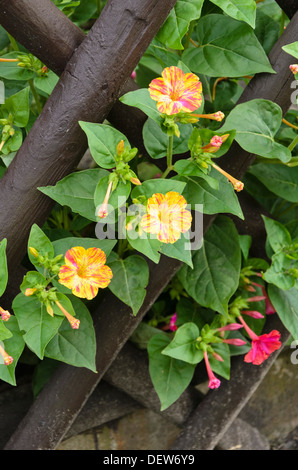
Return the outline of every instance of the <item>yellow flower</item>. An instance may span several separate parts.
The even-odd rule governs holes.
[[[164,69],[162,73],[162,77],[157,78],[151,81],[149,88],[150,97],[157,102],[157,107],[160,112],[168,115],[172,115],[181,112],[191,112],[199,108],[202,102],[202,85],[197,76],[192,73],[188,73],[184,74],[182,70],[175,66],[171,66]]]
[[[104,288],[108,286],[113,276],[111,269],[105,265],[106,259],[105,253],[100,248],[89,248],[86,250],[82,247],[78,246],[68,250],[65,256],[65,262],[66,264],[61,267],[59,273],[59,282],[63,285],[72,290],[72,293],[78,297],[90,300],[96,296],[99,288]]]
[[[187,203],[184,197],[177,192],[170,191],[164,195],[159,193],[154,194],[147,202],[147,214],[144,215],[141,220],[141,228],[146,232],[155,234],[162,243],[175,243],[180,237],[181,233],[184,233],[190,229],[192,219],[191,212],[185,209]]]

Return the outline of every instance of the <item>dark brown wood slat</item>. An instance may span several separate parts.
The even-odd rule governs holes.
[[[26,4],[21,0],[0,0],[0,24],[21,44],[37,57],[58,75],[62,74],[67,63],[74,52],[84,39],[86,34],[81,30],[56,7],[52,1],[44,0],[35,1],[33,0],[26,0]]]
[[[43,185],[54,184],[64,176],[70,173],[81,158],[87,146],[86,136],[79,126],[78,121],[103,122],[117,98],[122,84],[131,73],[172,7],[177,0],[169,0],[162,2],[155,0],[129,0],[125,2],[118,0],[110,0],[86,38],[71,57],[57,85],[13,161],[0,182],[0,239],[8,238],[7,255],[9,272],[21,261],[24,254],[29,231],[33,223],[43,224],[52,206],[52,201],[40,193],[36,188]]]
[[[292,18],[293,14],[294,15],[298,8],[298,0],[276,0],[276,2],[286,14],[289,18]]]

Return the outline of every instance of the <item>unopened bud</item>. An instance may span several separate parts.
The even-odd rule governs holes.
[[[138,178],[134,177],[133,177],[130,179],[131,183],[132,183],[136,185],[140,185],[142,184],[140,180]]]
[[[35,248],[31,247],[29,247],[29,251],[33,257],[37,258],[39,257],[39,253],[38,252]]]
[[[122,140],[118,143],[117,148],[117,155],[119,156],[123,153],[125,145],[124,146],[124,141]]]
[[[31,296],[38,290],[35,288],[27,288],[25,291],[25,296]]]

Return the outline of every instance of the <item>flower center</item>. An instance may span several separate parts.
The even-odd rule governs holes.
[[[87,266],[82,266],[78,269],[77,274],[78,276],[82,278],[85,278],[86,276],[86,272]]]
[[[179,101],[180,96],[178,92],[179,91],[173,91],[170,95],[170,99],[173,101]]]

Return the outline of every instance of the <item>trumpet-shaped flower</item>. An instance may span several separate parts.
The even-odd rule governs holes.
[[[177,114],[180,112],[191,112],[199,108],[202,102],[202,85],[198,77],[192,73],[186,73],[184,74],[182,70],[175,66],[171,66],[164,69],[162,73],[162,77],[157,78],[151,81],[149,88],[150,97],[157,102],[157,108],[161,113],[169,115]]]
[[[272,353],[277,350],[281,347],[280,336],[280,332],[276,330],[272,330],[269,334],[264,334],[259,336],[254,333],[248,326],[244,321],[240,314],[239,318],[246,331],[252,340],[252,345],[251,349],[244,358],[244,361],[248,363],[252,363],[255,365],[259,365],[263,363],[270,355]]]
[[[157,235],[159,240],[164,243],[175,243],[180,237],[181,233],[184,233],[190,229],[192,219],[191,212],[185,209],[187,204],[185,198],[178,193],[172,191],[165,194],[155,193],[147,202],[147,214],[144,215],[141,220],[141,228],[146,232]]]
[[[9,355],[0,344],[0,354],[2,357],[5,365],[10,365],[13,361],[13,357],[9,356]]]
[[[80,246],[69,249],[65,256],[65,262],[66,264],[61,267],[59,273],[59,282],[63,285],[72,290],[72,293],[78,297],[90,300],[96,296],[99,288],[104,288],[108,286],[113,276],[111,269],[106,264],[105,266],[106,258],[105,254],[100,248],[90,248],[86,249]]]
[[[220,387],[221,381],[218,379],[217,379],[212,370],[210,365],[208,357],[208,354],[205,350],[204,353],[204,358],[209,381],[208,387],[211,389],[216,389]]]

